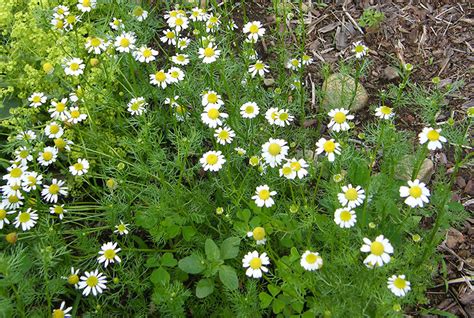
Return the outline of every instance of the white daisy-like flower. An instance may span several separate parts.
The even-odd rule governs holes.
[[[355,189],[351,184],[346,185],[348,186],[343,186],[342,189],[342,193],[338,193],[338,199],[342,206],[347,208],[352,209],[360,205],[364,202],[365,196],[365,191],[359,186],[358,185]]]
[[[254,102],[245,102],[240,108],[240,113],[243,118],[251,119],[256,117],[259,113],[259,109],[258,105]]]
[[[230,144],[235,136],[235,132],[230,128],[226,126],[222,126],[224,127],[220,127],[215,130],[214,136],[217,140],[218,143],[223,145],[228,144]]]
[[[77,8],[82,12],[90,12],[91,10],[96,8],[96,0],[78,0]]]
[[[419,140],[420,144],[424,144],[428,141],[427,149],[432,150],[441,149],[442,147],[442,143],[444,143],[448,140],[446,138],[440,135],[441,129],[436,129],[429,127],[425,127],[419,135]]]
[[[257,245],[262,245],[266,243],[266,233],[264,228],[262,227],[256,227],[251,231],[247,232],[247,237],[253,237],[256,242]]]
[[[62,121],[66,120],[68,116],[68,112],[67,105],[68,98],[64,98],[59,101],[52,101],[51,104],[52,108],[48,109],[48,112],[51,113],[51,118],[58,120],[62,120]]]
[[[268,185],[261,185],[256,188],[256,190],[255,195],[251,197],[255,202],[258,207],[270,207],[274,205],[274,201],[272,197],[276,195],[278,193],[275,191],[270,191],[270,189]]]
[[[262,145],[262,156],[267,164],[268,164],[273,168],[281,164],[282,160],[286,159],[286,155],[288,154],[288,150],[289,148],[286,141],[282,139],[276,139],[270,138],[269,141]]]
[[[181,37],[183,38],[179,38],[176,45],[179,50],[183,50],[187,48],[189,45],[191,41],[188,37]]]
[[[279,170],[279,172],[280,176],[284,176],[286,178],[291,180],[296,178],[296,171],[295,171],[291,168],[291,164],[288,162],[287,161]]]
[[[335,211],[334,216],[334,220],[336,224],[342,228],[349,228],[354,226],[356,222],[356,216],[355,211],[351,210],[348,208],[340,208]]]
[[[366,46],[360,41],[353,43],[353,45],[352,52],[355,53],[356,58],[360,59],[361,58],[367,54],[369,50],[367,46]]]
[[[156,60],[156,56],[158,55],[158,51],[148,47],[144,46],[143,46],[138,49],[134,51],[132,53],[135,59],[136,60],[143,63],[149,63],[155,60]]]
[[[23,231],[27,231],[34,227],[37,222],[38,216],[36,210],[31,210],[33,209],[29,208],[24,212],[19,212],[14,222],[14,226],[17,228],[21,226],[22,230]]]
[[[80,16],[72,15],[74,14],[70,14],[66,16],[63,22],[64,25],[64,29],[67,31],[71,31],[77,23],[81,21],[79,17]]]
[[[85,44],[85,47],[88,52],[89,53],[100,54],[106,50],[109,43],[100,38],[96,37],[91,37],[89,38],[88,38]]]
[[[350,111],[343,108],[339,108],[341,109],[335,109],[331,110],[328,114],[331,118],[329,125],[328,123],[328,128],[332,129],[332,130],[337,132],[342,131],[346,131],[350,129],[349,123],[346,121],[354,119],[354,115],[348,115]]]
[[[375,109],[376,113],[375,112],[375,116],[385,120],[390,119],[393,117],[394,117],[395,113],[394,114],[393,109],[387,106],[383,105]]]
[[[301,61],[302,61],[302,64],[306,66],[312,64],[313,62],[313,58],[310,56],[306,54],[303,54]]]
[[[254,77],[258,74],[259,76],[264,77],[265,73],[269,73],[268,66],[265,64],[260,60],[257,60],[255,63],[249,66],[249,73],[250,73],[252,77]]]
[[[171,83],[178,83],[178,82],[183,80],[185,76],[185,74],[180,68],[176,67],[171,67],[168,71],[168,76],[170,80]]]
[[[67,120],[69,123],[76,124],[81,122],[87,119],[87,114],[81,113],[81,110],[80,112],[79,107],[75,106],[77,107],[70,107],[68,111],[68,115]]]
[[[324,152],[328,158],[328,161],[333,162],[335,159],[335,154],[340,155],[340,144],[338,143],[333,139],[326,140],[325,138],[320,138],[316,144],[317,148],[315,153],[320,154]]]
[[[372,243],[368,238],[364,238],[363,240],[365,244],[360,248],[361,252],[370,253],[364,260],[364,264],[368,264],[372,266],[381,266],[390,262],[390,255],[388,254],[393,254],[394,250],[388,239],[384,238],[384,235],[379,235]]]
[[[59,195],[67,196],[68,192],[67,187],[63,186],[65,182],[61,180],[53,179],[50,185],[44,185],[43,190],[42,188],[41,194],[44,200],[51,203],[57,203]]]
[[[12,182],[5,185],[1,186],[0,187],[2,194],[3,197],[16,196],[21,196],[21,185],[20,181],[15,181],[17,182]]]
[[[404,202],[411,207],[414,208],[418,206],[423,207],[425,203],[429,203],[429,199],[430,193],[429,189],[426,187],[425,183],[421,182],[417,179],[412,181],[408,181],[408,186],[401,186],[399,190],[400,197],[406,198]]]
[[[64,212],[65,213],[68,211],[64,208],[64,204],[60,205],[55,205],[49,208],[50,214],[52,214],[58,216],[60,220],[62,220],[64,216]]]
[[[221,97],[221,95],[219,95],[214,91],[210,90],[212,91],[207,91],[203,94],[202,95],[202,105],[205,106],[209,106],[207,105],[214,106],[220,106],[224,105],[224,103]]]
[[[110,23],[109,24],[110,27],[114,30],[119,30],[120,28],[124,28],[124,26],[121,19],[118,19],[114,17]]]
[[[37,137],[35,132],[31,130],[26,130],[28,131],[21,131],[16,137],[17,140],[31,141],[36,139],[36,137]]]
[[[162,88],[163,89],[165,88],[172,82],[170,77],[169,74],[162,69],[153,74],[150,74],[150,84],[155,85]]]
[[[50,138],[57,138],[61,137],[64,133],[64,129],[61,126],[61,125],[55,122],[52,122],[47,125],[46,126],[44,131],[46,136]]]
[[[256,42],[261,36],[262,38],[265,33],[265,29],[263,27],[261,22],[257,21],[253,21],[245,24],[243,28],[243,33],[247,34],[248,40],[249,38],[252,42]]]
[[[34,92],[28,99],[29,103],[30,102],[29,106],[36,108],[40,106],[46,102],[47,100],[47,98],[44,93],[40,92]]]
[[[72,315],[68,313],[72,310],[72,307],[69,307],[65,308],[65,301],[62,301],[60,307],[56,309],[53,310],[52,315],[53,318],[60,318],[58,317],[65,318],[71,318],[72,316]]]
[[[75,176],[80,176],[86,174],[88,171],[90,166],[88,160],[84,159],[78,158],[77,162],[70,166],[69,169],[70,173]]]
[[[130,102],[126,105],[128,106],[127,110],[132,114],[130,115],[142,115],[146,110],[145,106],[147,106],[148,105],[143,97],[137,97],[139,98],[134,98],[130,100]]]
[[[167,22],[169,27],[175,29],[177,32],[181,32],[183,30],[187,29],[189,24],[188,18],[184,15],[180,14],[175,17],[171,17]]]
[[[122,222],[124,221],[120,221],[120,224],[116,225],[115,224],[115,228],[114,233],[118,233],[120,235],[127,235],[129,233],[129,229],[128,228],[129,224],[126,224]]]
[[[25,192],[29,192],[32,190],[36,190],[42,183],[43,176],[40,174],[34,171],[29,172],[29,171],[23,175],[22,182],[22,188]]]
[[[91,292],[95,296],[103,292],[104,288],[105,290],[107,281],[105,275],[97,270],[89,272],[86,271],[83,276],[80,277],[81,281],[79,283],[79,289],[83,289],[83,295],[88,296]]]
[[[211,171],[215,172],[220,170],[226,161],[221,151],[209,151],[205,153],[204,153],[202,157],[201,159],[200,157],[200,162],[203,167],[204,171]]]
[[[297,160],[296,158],[292,158],[289,162],[291,169],[295,172],[299,179],[301,179],[308,175],[308,170],[305,168],[308,168],[309,165],[307,163],[304,159],[301,159]]]
[[[238,29],[238,27],[234,20],[232,19],[228,21],[227,28],[230,32],[231,31]]]
[[[76,269],[73,267],[71,267],[70,272],[70,274],[66,277],[62,276],[61,278],[67,280],[68,284],[73,285],[75,289],[78,289],[79,287],[79,275],[80,269]]]
[[[20,162],[22,166],[23,164],[25,167],[28,163],[29,162],[33,160],[33,156],[31,155],[30,150],[26,147],[25,146],[21,146],[21,147],[15,150],[15,160]]]
[[[206,31],[207,33],[211,33],[217,31],[221,23],[219,17],[213,14],[209,14],[211,15],[208,15],[206,25]]]
[[[130,53],[135,47],[136,38],[134,33],[132,32],[123,32],[123,33],[115,38],[115,42],[114,44],[115,46],[117,51],[123,53]]]
[[[0,229],[3,229],[4,225],[10,224],[10,222],[7,217],[8,214],[12,214],[17,213],[13,210],[9,210],[4,204],[0,202]]]
[[[85,66],[82,59],[78,58],[72,58],[68,60],[66,60],[64,67],[65,74],[71,76],[78,76],[82,74],[84,70]]]
[[[307,250],[301,257],[300,264],[305,270],[310,271],[314,271],[320,269],[323,265],[323,260],[319,253]]]
[[[268,268],[266,266],[270,264],[270,261],[266,253],[259,254],[257,251],[253,251],[246,254],[242,260],[243,266],[245,268],[247,268],[246,273],[248,277],[258,278],[262,277],[262,272],[268,272]]]
[[[163,33],[164,35],[160,38],[161,42],[171,45],[176,45],[177,41],[176,40],[177,37],[174,31],[167,29],[168,30],[164,30]]]
[[[48,166],[56,161],[58,152],[58,149],[55,147],[46,147],[42,150],[44,151],[39,152],[37,160],[43,166]]]
[[[393,294],[394,294],[398,297],[403,297],[411,290],[410,283],[410,282],[406,280],[406,276],[404,275],[393,275],[388,279],[387,284],[387,286]]]
[[[3,196],[3,199],[1,203],[5,208],[14,210],[19,208],[23,205],[23,201],[22,201],[24,198],[22,194],[10,194],[6,196]]]
[[[57,17],[63,18],[68,15],[69,15],[69,8],[66,6],[62,5],[59,5],[54,8],[53,9],[54,13],[52,14]]]
[[[270,125],[275,125],[275,122],[278,117],[279,113],[279,109],[275,107],[271,107],[273,108],[270,108],[266,111],[265,116],[266,119]]]
[[[176,54],[175,56],[171,57],[171,61],[176,64],[179,65],[185,65],[189,64],[189,59],[188,55],[179,53],[181,54]]]
[[[71,147],[70,146],[74,144],[72,141],[64,138],[55,138],[54,141],[55,146],[58,150],[59,151],[71,151]]]
[[[148,11],[144,10],[141,6],[135,6],[132,12],[132,16],[138,21],[144,21],[148,16]]]
[[[223,124],[223,120],[228,117],[228,114],[221,112],[220,111],[220,105],[207,105],[204,109],[203,113],[201,114],[201,118],[202,122],[209,126],[207,127],[213,128],[217,128],[215,127],[220,126]]]
[[[193,21],[203,21],[207,19],[207,15],[205,10],[197,7],[191,9],[190,16],[189,18]]]
[[[286,65],[287,68],[293,70],[299,70],[301,67],[301,62],[300,60],[296,58],[289,59]]]
[[[288,109],[280,109],[273,115],[274,119],[274,125],[276,125],[282,127],[289,125],[294,119],[294,116],[290,114]]]
[[[7,180],[7,184],[16,184],[20,183],[26,171],[27,167],[15,164],[13,164],[7,168],[7,174],[3,175],[2,180]]]
[[[203,59],[203,63],[208,64],[215,62],[220,55],[221,51],[217,49],[217,47],[211,43],[210,42],[206,48],[199,48],[199,58]]]
[[[121,251],[121,248],[117,248],[117,243],[111,242],[109,242],[102,245],[101,250],[97,253],[100,255],[97,259],[99,263],[100,264],[104,263],[104,267],[108,267],[109,263],[113,263],[117,262],[120,263],[121,261],[120,257],[116,254]]]
[[[240,147],[237,147],[233,149],[238,153],[239,156],[244,156],[247,152],[244,148]]]

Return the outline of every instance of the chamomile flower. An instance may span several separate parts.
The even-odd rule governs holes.
[[[124,224],[123,221],[120,221],[120,224],[116,225],[115,224],[115,228],[114,233],[118,233],[120,235],[127,235],[129,232],[128,228],[129,224]]]
[[[354,211],[349,209],[350,208],[340,208],[335,211],[334,216],[334,220],[336,224],[342,228],[349,228],[354,226],[356,222],[356,215]]]
[[[78,9],[82,12],[89,12],[93,9],[96,8],[96,0],[79,0],[77,6]]]
[[[202,105],[205,106],[219,106],[224,105],[224,103],[221,97],[221,95],[219,95],[214,91],[206,91],[206,92],[202,94]]]
[[[188,47],[190,43],[190,39],[186,37],[181,37],[183,38],[179,38],[176,45],[178,49],[182,50],[187,48]]]
[[[115,38],[115,40],[114,44],[116,48],[117,51],[123,53],[130,53],[135,47],[136,38],[134,33],[132,32],[123,32],[123,33]]]
[[[53,15],[58,17],[63,18],[69,14],[69,8],[66,6],[62,5],[58,5],[53,9],[54,13]]]
[[[144,21],[148,16],[148,11],[144,10],[141,6],[135,6],[132,12],[132,16],[138,21]]]
[[[246,273],[248,277],[258,278],[262,277],[262,272],[268,272],[268,268],[266,266],[270,264],[270,261],[266,253],[259,254],[256,250],[245,255],[242,261],[244,268],[247,268]]]
[[[262,156],[267,164],[268,164],[273,168],[281,164],[282,160],[285,160],[289,148],[286,141],[281,139],[276,139],[270,138],[269,141],[262,145]]]
[[[222,166],[226,161],[221,151],[209,151],[205,153],[204,153],[200,161],[205,171],[211,171],[215,172],[221,170]]]
[[[249,66],[249,73],[250,73],[252,77],[254,77],[258,74],[259,76],[264,77],[265,73],[269,73],[268,66],[265,64],[260,60],[257,60],[255,63]]]
[[[12,182],[5,185],[1,186],[0,187],[2,194],[3,197],[14,196],[21,196],[21,185],[20,181],[15,181],[17,182]]]
[[[221,23],[219,17],[213,14],[211,14],[207,16],[206,28],[206,32],[209,33],[217,31]]]
[[[314,271],[321,268],[323,265],[323,260],[319,253],[307,250],[303,253],[301,257],[300,264],[305,270],[310,271]]]
[[[367,54],[369,50],[367,46],[366,46],[360,41],[353,43],[353,45],[352,52],[355,53],[356,58],[359,59],[366,55]]]
[[[332,129],[332,130],[337,132],[342,131],[346,131],[350,129],[350,127],[347,121],[350,120],[354,119],[354,115],[348,115],[350,111],[343,108],[339,108],[341,109],[335,109],[331,110],[328,114],[331,118],[329,125],[328,123],[328,128]]]
[[[38,216],[36,210],[31,210],[33,209],[29,208],[24,212],[19,212],[16,218],[15,217],[14,226],[18,229],[21,225],[22,231],[27,231],[34,227],[37,222]]]
[[[174,29],[178,32],[180,32],[183,30],[187,29],[189,24],[188,18],[184,15],[180,14],[175,17],[171,17],[167,22],[169,27]]]
[[[220,105],[208,104],[204,109],[203,113],[201,114],[201,118],[202,122],[206,124],[208,127],[213,128],[217,128],[215,127],[220,126],[223,124],[223,120],[228,117],[228,114],[221,112],[220,111]]]
[[[160,39],[160,41],[166,44],[172,45],[176,45],[177,41],[176,42],[176,37],[177,37],[174,31],[167,29],[168,30],[164,30],[163,33],[164,34]]]
[[[237,30],[238,28],[238,27],[234,20],[232,19],[228,21],[227,28],[230,31]]]
[[[70,123],[75,124],[79,123],[87,119],[87,114],[81,113],[82,112],[78,109],[80,108],[76,106],[74,107],[70,107],[68,111],[67,121]]]
[[[408,181],[408,186],[401,186],[399,190],[400,197],[406,198],[404,202],[411,207],[414,208],[418,206],[423,207],[425,203],[429,203],[429,199],[430,193],[429,189],[426,187],[425,183],[421,182],[417,179],[413,181]]]
[[[234,150],[238,153],[239,156],[244,156],[246,154],[246,150],[245,149],[240,147],[236,147]]]
[[[217,49],[217,47],[211,43],[210,42],[206,48],[199,48],[199,58],[203,59],[203,63],[208,64],[215,62],[220,55],[221,51]]]
[[[302,59],[301,57],[302,64],[306,66],[312,64],[313,62],[313,58],[310,56],[306,54],[303,54]]]
[[[14,210],[19,208],[23,205],[23,201],[22,201],[24,198],[22,194],[11,194],[2,196],[2,200],[3,199],[1,203],[5,208],[12,209]]]
[[[85,66],[82,59],[78,58],[72,58],[68,60],[66,60],[64,67],[65,74],[71,76],[78,76],[82,74],[84,70]]]
[[[254,102],[245,102],[240,108],[240,113],[243,118],[251,119],[256,117],[259,113],[259,109],[258,105]]]
[[[51,104],[52,108],[48,109],[48,112],[51,113],[51,118],[58,120],[66,120],[68,113],[67,105],[68,99],[64,98],[59,101],[52,101]]]
[[[100,264],[104,263],[104,267],[108,267],[109,263],[113,263],[117,262],[120,263],[121,261],[120,257],[116,254],[121,251],[121,248],[117,248],[117,243],[109,242],[102,245],[101,250],[97,253],[100,255],[97,259],[99,263]]]
[[[15,161],[21,162],[20,163],[21,165],[26,166],[28,163],[29,162],[33,160],[33,156],[31,155],[30,151],[27,147],[23,146],[21,146],[21,147],[15,150]]]
[[[375,116],[385,120],[390,119],[395,115],[392,108],[391,108],[387,106],[383,105],[375,109],[376,113],[375,112]]]
[[[72,141],[64,138],[55,138],[54,141],[55,146],[58,150],[59,151],[63,151],[65,150],[69,152],[70,150],[71,152],[71,148],[70,146],[74,144]]]
[[[28,131],[21,131],[16,137],[17,140],[31,141],[36,139],[36,137],[37,137],[35,132],[31,130],[26,130]]]
[[[62,186],[66,183],[62,180],[58,180],[54,178],[51,183],[50,185],[44,185],[43,190],[42,188],[41,194],[44,200],[51,203],[57,203],[59,195],[67,196],[68,193],[67,188],[68,187]]]
[[[98,37],[91,37],[89,38],[88,38],[85,44],[85,47],[88,53],[100,54],[106,50],[109,43]]]
[[[46,126],[44,131],[46,136],[50,138],[58,138],[62,136],[64,132],[64,131],[60,124],[59,124],[55,122],[52,122],[47,125]]]
[[[57,158],[58,151],[57,148],[53,147],[46,147],[42,150],[44,151],[39,152],[37,160],[43,166],[48,166],[55,162]]]
[[[84,159],[78,158],[77,162],[70,166],[69,169],[70,173],[75,176],[80,176],[86,174],[88,171],[90,166],[88,160]]]
[[[127,110],[132,114],[130,115],[142,115],[146,110],[145,106],[147,106],[148,105],[143,97],[137,97],[139,98],[134,98],[130,100],[130,102],[126,105],[128,106]]]
[[[72,315],[68,313],[72,310],[72,307],[69,307],[65,308],[65,301],[62,301],[62,302],[59,308],[53,310],[52,315],[53,318],[59,318],[57,317],[66,318],[71,318],[72,316]]]
[[[394,294],[398,297],[402,297],[406,295],[411,289],[410,284],[410,282],[406,280],[406,276],[404,275],[393,275],[388,279],[387,284],[387,286],[393,294]]]
[[[17,164],[13,164],[7,168],[7,174],[3,175],[2,180],[7,180],[7,184],[17,184],[17,183],[21,182],[23,176],[26,171],[26,167],[24,166],[18,166]]]
[[[64,17],[58,16],[52,16],[54,17],[50,20],[50,24],[54,27],[53,28],[60,31],[65,29],[65,22],[63,18]]]
[[[64,29],[67,31],[71,31],[78,22],[80,22],[80,18],[77,16],[72,14],[68,14],[70,15],[65,16],[64,23]]]
[[[28,99],[28,100],[30,103],[29,107],[30,106],[36,108],[40,106],[46,102],[47,100],[47,98],[44,93],[40,92],[34,92]]]
[[[89,272],[86,271],[83,276],[80,277],[79,289],[83,289],[83,295],[88,296],[91,292],[95,296],[103,292],[106,287],[107,281],[105,275],[97,270]]]
[[[287,68],[293,70],[299,70],[301,66],[301,62],[300,60],[296,58],[289,59],[286,65]]]
[[[171,58],[172,62],[178,65],[185,65],[189,64],[189,59],[188,55],[184,54],[177,54]]]
[[[165,88],[172,82],[170,77],[169,74],[162,69],[153,74],[150,74],[150,84],[155,85],[162,88],[163,89]]]
[[[270,189],[268,185],[261,185],[256,188],[256,190],[255,195],[251,197],[255,202],[258,207],[270,207],[274,205],[274,201],[272,197],[276,195],[278,193],[275,191],[270,191]]]
[[[444,143],[448,140],[446,138],[440,135],[441,129],[436,129],[429,127],[425,127],[419,135],[418,134],[420,144],[424,144],[428,141],[427,149],[432,150],[441,149],[442,147],[442,143]]]
[[[257,21],[253,21],[245,24],[243,28],[243,33],[248,35],[247,36],[250,41],[255,42],[261,37],[265,34],[265,30],[263,27],[261,22]]]
[[[289,162],[291,169],[295,172],[299,179],[301,179],[308,175],[308,172],[306,168],[308,168],[308,164],[307,163],[304,159],[300,159],[298,160],[294,158],[290,160],[289,161]]]
[[[359,186],[358,185],[355,189],[351,184],[346,185],[348,186],[343,186],[342,189],[342,193],[338,193],[338,199],[341,205],[350,209],[354,208],[362,204],[365,198],[365,191]]]
[[[215,130],[214,136],[217,140],[218,143],[223,145],[228,144],[230,144],[235,136],[235,132],[230,128],[226,126],[222,126],[224,127],[220,127]]]
[[[124,28],[124,26],[121,19],[118,19],[114,17],[110,23],[109,24],[110,27],[114,30],[119,30],[120,28]]]
[[[265,116],[266,119],[270,125],[275,125],[275,122],[279,115],[279,109],[274,107],[273,107],[271,108],[270,108],[266,111]]]
[[[156,56],[158,55],[158,51],[155,50],[151,48],[144,46],[143,46],[133,52],[133,55],[135,59],[136,60],[143,63],[149,63],[155,60],[156,60]]]
[[[262,227],[256,227],[251,231],[247,232],[247,237],[253,237],[256,242],[257,245],[261,245],[265,244],[266,240],[266,233],[264,228]]]
[[[60,220],[62,220],[64,216],[64,213],[68,212],[66,211],[68,210],[64,209],[64,204],[60,205],[55,205],[49,208],[50,214],[52,214],[58,216]]]
[[[388,239],[384,238],[384,235],[379,235],[372,243],[368,238],[364,238],[363,240],[365,244],[360,248],[361,252],[370,253],[364,260],[364,264],[368,264],[373,266],[377,265],[378,266],[389,263],[391,258],[389,254],[393,254],[393,248]]]
[[[283,127],[288,125],[294,120],[294,116],[290,114],[288,109],[282,109],[277,111],[274,117],[274,124],[278,126]]]
[[[296,178],[296,172],[291,168],[291,164],[288,162],[287,161],[279,170],[279,172],[280,176],[284,176],[286,178],[291,180]]]
[[[168,71],[168,76],[169,78],[171,83],[178,83],[178,82],[183,80],[185,76],[184,72],[179,68],[177,67],[171,67]]]
[[[8,214],[14,214],[15,212],[15,211],[7,209],[7,208],[4,204],[0,203],[0,229],[3,229],[4,225],[10,224],[10,222],[7,217]]]
[[[204,21],[207,17],[206,11],[203,9],[196,7],[192,9],[191,10],[189,19],[193,21]]]
[[[67,280],[68,284],[73,285],[77,290],[79,287],[79,272],[80,270],[73,267],[71,267],[70,272],[70,274],[66,277],[62,276],[61,278]]]

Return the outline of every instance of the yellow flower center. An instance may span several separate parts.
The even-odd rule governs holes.
[[[250,33],[258,33],[259,29],[257,25],[253,24],[252,24],[249,29]]]
[[[217,164],[218,160],[218,156],[214,154],[209,154],[206,158],[207,165],[208,164],[213,165]]]
[[[253,156],[249,159],[249,163],[253,166],[256,166],[259,162],[259,158],[257,156]]]
[[[342,112],[337,112],[334,116],[334,121],[339,124],[344,123],[346,119],[346,115]]]
[[[92,287],[94,287],[98,285],[98,278],[95,276],[89,276],[86,281],[87,286]]]
[[[383,106],[380,108],[380,112],[385,115],[388,115],[392,113],[392,109],[391,108],[386,106]]]
[[[256,63],[254,66],[256,70],[263,70],[264,68],[264,64],[262,63]]]
[[[59,102],[56,104],[56,108],[55,108],[57,112],[63,112],[65,108],[65,104],[61,102]]]
[[[41,101],[41,97],[37,95],[33,97],[32,100],[34,103],[39,103]]]
[[[422,193],[422,189],[418,186],[412,186],[409,190],[409,192],[410,196],[414,198],[418,198],[421,197]]]
[[[245,108],[245,112],[248,114],[252,114],[254,111],[254,107],[252,106],[248,106]]]
[[[7,211],[3,209],[0,209],[0,220],[6,219],[5,218],[7,214]]]
[[[371,243],[370,250],[373,255],[380,256],[384,253],[384,246],[381,242],[375,241]]]
[[[28,157],[29,153],[27,150],[22,150],[19,154],[19,155],[22,159],[26,159]]]
[[[18,203],[19,201],[18,195],[17,197],[16,195],[12,195],[8,197],[8,199],[9,203],[14,204],[14,203]]]
[[[67,23],[70,24],[74,24],[76,21],[76,17],[73,15],[69,15],[66,19]]]
[[[362,53],[364,51],[364,47],[361,45],[357,45],[356,47],[355,45],[354,51],[357,53]]]
[[[178,18],[175,20],[175,24],[178,26],[182,26],[184,24],[184,20],[182,18]]]
[[[306,262],[309,264],[313,264],[318,260],[318,256],[312,253],[311,253],[306,256]]]
[[[345,210],[340,213],[340,219],[345,222],[346,222],[350,221],[352,217],[350,212],[346,210]]]
[[[427,133],[427,138],[431,141],[436,141],[438,140],[440,136],[439,132],[433,129],[431,130]]]
[[[70,114],[72,118],[78,118],[80,116],[80,112],[77,110],[72,110]]]
[[[405,280],[399,277],[397,277],[394,281],[393,283],[396,288],[400,289],[404,289],[406,286],[407,285]]]
[[[263,240],[265,237],[265,229],[262,227],[256,227],[253,231],[252,233],[255,240],[258,241]]]
[[[185,61],[185,56],[181,55],[178,55],[176,58],[178,61],[183,62]]]
[[[179,78],[179,72],[178,71],[174,71],[170,74],[171,76],[171,77],[175,78]]]
[[[352,201],[357,199],[358,198],[358,194],[357,190],[353,188],[349,188],[345,193],[345,196],[347,200]]]
[[[286,121],[289,117],[288,113],[284,112],[280,114],[279,115],[279,119],[282,121]]]
[[[54,309],[52,315],[53,318],[64,318],[65,316],[65,314],[63,310],[59,309]]]
[[[262,266],[262,262],[260,258],[258,257],[256,257],[252,259],[249,264],[252,269],[258,269]]]
[[[58,138],[54,140],[55,146],[59,149],[61,150],[65,148],[66,144],[66,141],[65,140],[61,138]]]
[[[31,217],[30,218],[30,213],[25,212],[21,212],[23,213],[20,213],[19,218],[20,223],[25,223],[29,221]]]
[[[214,24],[218,22],[218,18],[214,16],[212,16],[209,20],[210,23]]]
[[[176,108],[176,112],[179,114],[184,114],[186,112],[186,108],[180,105],[177,105]]]
[[[79,163],[75,163],[73,166],[76,171],[82,171],[84,168],[83,164],[78,162]]]
[[[83,0],[82,3],[84,7],[90,7],[91,5],[90,0]]]
[[[210,57],[214,56],[215,52],[215,50],[211,47],[207,47],[204,51],[204,56],[206,57]]]
[[[334,152],[335,148],[336,148],[336,144],[333,141],[329,140],[324,143],[323,148],[325,152],[330,153]]]
[[[301,169],[301,164],[299,162],[295,161],[296,162],[292,162],[290,165],[293,170],[298,171]]]
[[[152,51],[149,49],[147,48],[143,50],[143,53],[142,53],[145,58],[148,58],[152,56]]]
[[[166,79],[166,74],[162,71],[158,71],[160,72],[155,73],[155,79],[160,82],[164,82]]]
[[[13,178],[18,178],[22,176],[23,172],[21,168],[17,167],[15,168],[13,168],[10,172],[10,176]]]
[[[54,209],[54,213],[59,215],[62,214],[63,214],[64,210],[65,209],[61,206],[55,206]]]
[[[219,134],[219,136],[218,134],[219,139],[226,140],[228,139],[230,135],[228,131],[224,130],[222,130]]]
[[[36,184],[37,179],[33,176],[29,175],[27,179],[28,179],[28,185],[30,186],[34,186],[32,185]]]
[[[50,132],[53,134],[57,134],[59,131],[60,130],[58,125],[51,125],[50,128]]]
[[[101,40],[97,38],[92,38],[90,41],[90,45],[93,47],[99,47],[101,44]]]
[[[138,6],[136,7],[135,7],[133,11],[133,15],[136,17],[138,17],[142,16],[142,15],[144,11],[142,7]]]
[[[122,38],[120,41],[120,46],[125,48],[129,46],[130,44],[130,40],[126,38]]]
[[[79,64],[74,62],[75,63],[71,63],[70,68],[71,70],[75,71],[79,70],[80,66]]]
[[[54,195],[59,193],[60,188],[59,185],[55,184],[51,184],[53,185],[50,185],[49,189],[49,193]]]
[[[272,143],[268,148],[268,152],[273,156],[275,156],[279,155],[281,151],[281,147],[280,145],[276,143]]]
[[[299,66],[299,61],[297,59],[293,59],[291,62],[292,65],[295,66]]]
[[[117,228],[119,232],[124,232],[126,230],[126,226],[123,224],[119,224]]]
[[[266,189],[264,189],[260,191],[258,195],[260,199],[264,200],[268,200],[270,197],[270,191]]]
[[[75,285],[76,284],[79,282],[79,278],[78,275],[74,274],[73,274],[69,276],[67,280],[69,284]]]
[[[285,175],[286,176],[291,174],[293,170],[292,169],[290,166],[286,166],[282,168],[282,172],[284,176]]]
[[[218,99],[217,95],[214,93],[209,93],[207,97],[208,102],[213,104],[217,103]]]
[[[42,156],[45,161],[49,161],[53,159],[53,153],[49,151],[45,151],[47,152],[44,152]]]
[[[113,249],[109,249],[104,252],[104,257],[109,260],[113,259],[114,258],[116,254],[114,250]]]
[[[208,117],[213,120],[217,119],[219,117],[220,113],[217,109],[213,108],[208,111]]]
[[[168,39],[172,39],[176,36],[175,35],[172,31],[168,31],[166,34],[166,36]]]

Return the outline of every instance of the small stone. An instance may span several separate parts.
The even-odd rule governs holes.
[[[446,241],[446,246],[451,249],[455,248],[456,247],[461,243],[463,243],[465,239],[463,234],[459,231],[453,228],[452,228],[448,231]]]
[[[457,187],[464,188],[466,186],[466,182],[462,176],[458,176],[456,179],[456,184],[459,186]]]
[[[344,108],[348,109],[355,89],[355,80],[351,76],[339,73],[331,75],[323,84],[322,89],[324,93],[324,98],[322,104],[324,109],[328,111],[335,108]],[[367,105],[368,97],[367,93],[361,82],[359,82],[354,100],[352,105],[350,108],[351,111],[358,111],[362,109]]]
[[[390,81],[395,79],[399,78],[398,70],[391,66],[387,66],[384,70],[384,77],[388,80]]]
[[[464,189],[464,192],[469,195],[474,196],[474,180],[469,180],[467,184]]]
[[[274,85],[275,81],[273,78],[264,78],[264,85],[266,86],[270,86]]]
[[[408,155],[403,158],[400,162],[397,169],[398,172],[395,177],[399,180],[403,180],[407,181],[412,180],[411,176],[414,168],[415,158],[414,156]],[[430,159],[426,158],[423,162],[416,178],[425,183],[425,184],[429,183],[434,172],[434,163]]]

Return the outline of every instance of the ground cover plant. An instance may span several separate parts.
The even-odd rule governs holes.
[[[267,9],[277,17],[271,26],[247,14],[245,3],[186,1],[133,3],[128,1],[45,1],[5,0],[0,4],[2,35],[2,112],[0,242],[0,312],[7,317],[123,317],[194,317],[291,317],[402,316],[406,308],[430,309],[425,293],[441,259],[435,249],[447,229],[468,217],[462,205],[452,199],[451,190],[459,170],[471,162],[469,137],[473,112],[439,122],[436,115],[447,106],[447,98],[463,85],[461,81],[442,86],[438,77],[419,84],[410,79],[417,66],[407,62],[395,64],[401,81],[386,86],[363,116],[359,108],[361,84],[370,76],[372,48],[355,41],[350,56],[333,65],[317,62],[307,50],[303,3],[274,1]],[[449,171],[441,165],[430,179],[425,172],[425,158],[441,149],[451,149],[455,164]],[[397,117],[409,108],[424,122],[416,132],[400,126]],[[319,89],[306,80],[307,67],[316,65],[325,80]],[[297,29],[285,28],[288,17],[302,22]],[[426,216],[434,220],[430,227],[419,226]]]

